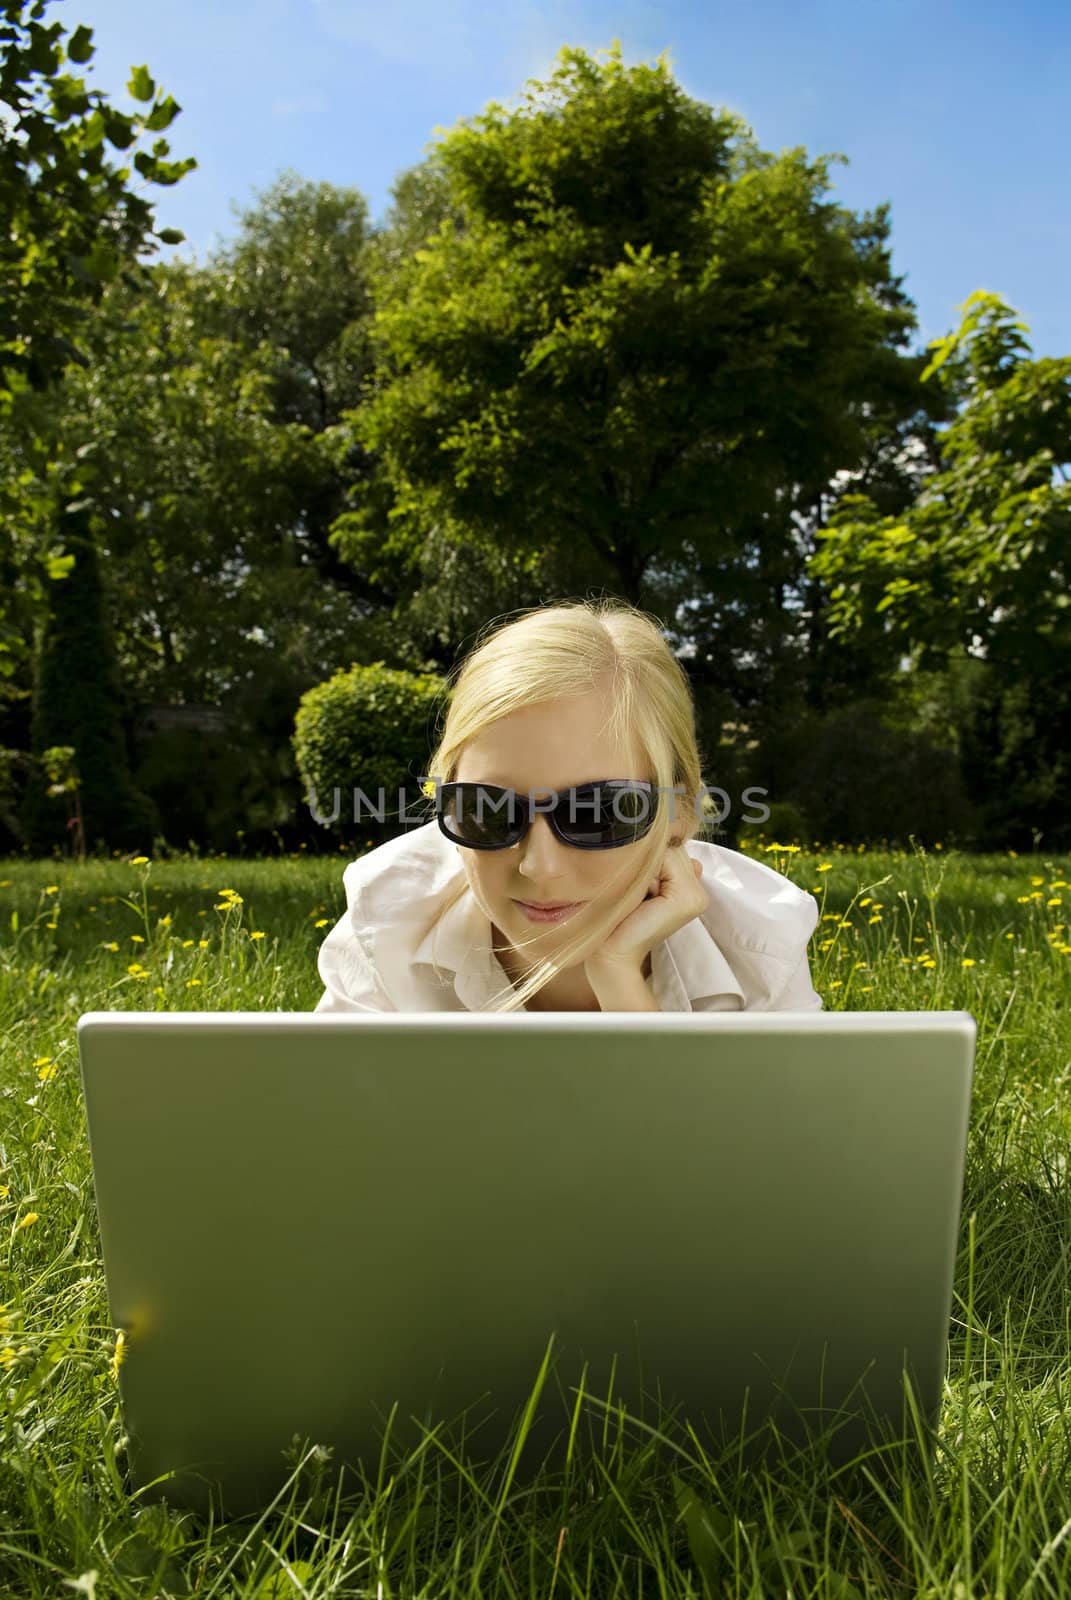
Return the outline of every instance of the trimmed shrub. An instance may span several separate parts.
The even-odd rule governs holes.
[[[331,836],[342,843],[375,844],[433,817],[433,807],[420,793],[419,780],[436,741],[434,719],[445,693],[445,680],[437,675],[387,668],[382,661],[366,665],[355,664],[304,693],[296,715],[292,746],[307,805]]]

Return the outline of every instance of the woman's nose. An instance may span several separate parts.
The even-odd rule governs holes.
[[[536,871],[545,876],[567,869],[567,859],[570,848],[561,841],[553,831],[548,816],[543,813],[537,813],[527,833],[519,845],[521,870]]]

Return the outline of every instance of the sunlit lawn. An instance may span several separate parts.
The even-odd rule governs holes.
[[[315,950],[345,907],[340,874],[348,856],[0,863],[0,1228],[5,1245],[0,1304],[0,1596],[211,1596],[703,1596],[1065,1596],[1071,1592],[1071,1414],[1068,1304],[1071,1219],[1066,1183],[1071,1063],[1071,863],[1042,854],[966,857],[950,850],[881,853],[836,847],[810,854],[759,839],[747,848],[817,894],[823,915],[811,945],[812,975],[828,1009],[968,1009],[978,1021],[978,1051],[940,1442],[932,1473],[904,1463],[891,1479],[864,1460],[850,1473],[805,1450],[748,1472],[734,1460],[637,1444],[533,1486],[512,1478],[506,1459],[478,1473],[444,1455],[434,1437],[388,1480],[337,1485],[311,1458],[296,1466],[286,1491],[259,1515],[222,1523],[132,1499],[125,1489],[115,1333],[109,1323],[79,1076],[76,1019],[93,1009],[312,1010],[321,993]],[[279,1364],[315,1359],[314,1330],[303,1331],[297,1292],[279,1349]]]

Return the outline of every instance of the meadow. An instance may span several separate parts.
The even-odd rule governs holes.
[[[0,1270],[0,1595],[25,1600],[59,1596],[352,1597],[557,1596],[909,1597],[1066,1596],[1071,1590],[1071,1430],[1067,1152],[1071,1126],[1071,862],[1036,851],[973,857],[948,848],[806,850],[758,838],[746,847],[817,895],[822,915],[811,945],[812,976],[828,1010],[968,1009],[978,1022],[977,1057],[939,1443],[932,1467],[881,1471],[864,1456],[849,1472],[804,1449],[752,1471],[701,1451],[665,1450],[658,1437],[536,1484],[514,1481],[516,1452],[479,1474],[430,1439],[394,1472],[338,1485],[320,1448],[296,1454],[285,1488],[257,1515],[224,1522],[131,1497],[124,1482],[119,1376],[124,1351],[109,1321],[79,1074],[76,1021],[85,1010],[312,1010],[321,994],[316,947],[345,908],[341,872],[348,855],[0,862]],[[280,1339],[279,1362],[316,1360],[295,1304]]]

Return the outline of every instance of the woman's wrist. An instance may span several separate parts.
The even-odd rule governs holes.
[[[656,1011],[660,1009],[644,978],[641,966],[600,966],[595,962],[586,964],[586,976],[602,1011]]]

